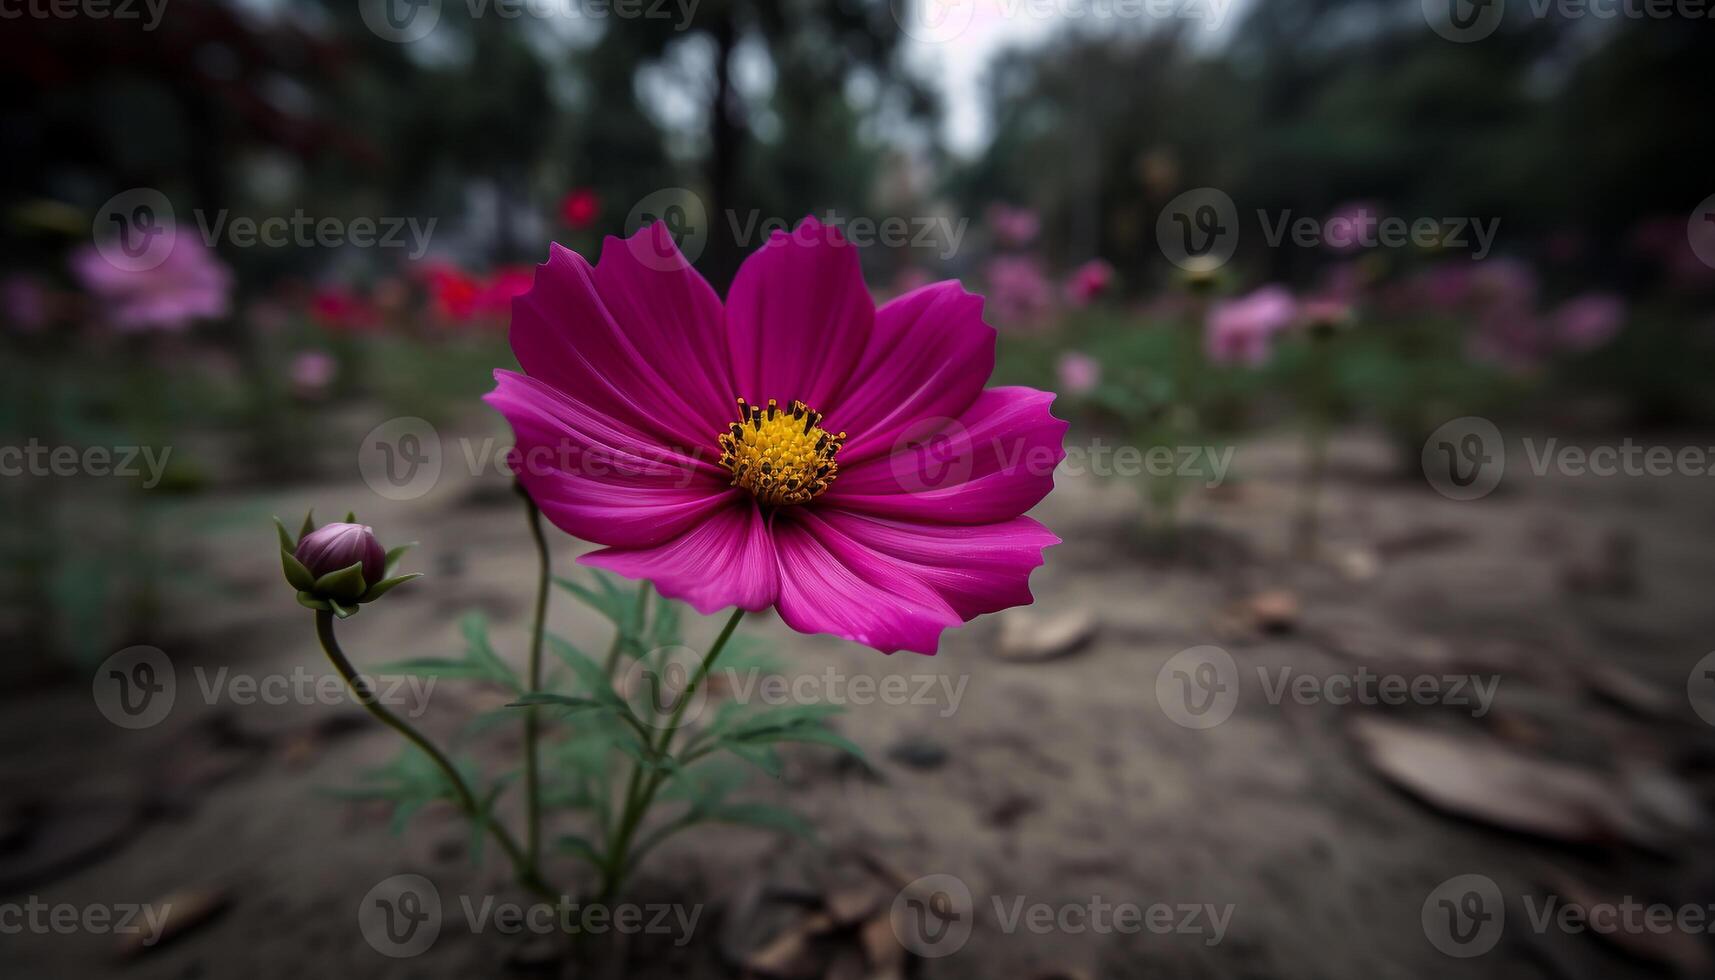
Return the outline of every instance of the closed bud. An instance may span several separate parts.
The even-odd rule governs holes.
[[[312,520],[307,519],[300,537],[295,543],[280,524],[281,559],[287,580],[298,592],[298,602],[310,608],[334,612],[342,618],[355,613],[358,604],[372,601],[396,586],[418,575],[392,576],[393,569],[407,545],[390,552],[384,549],[371,528],[349,519],[315,528]]]
[[[361,562],[363,578],[369,583],[380,582],[385,570],[386,553],[370,526],[341,522],[327,524],[307,535],[299,542],[294,552],[295,557],[317,578]]]

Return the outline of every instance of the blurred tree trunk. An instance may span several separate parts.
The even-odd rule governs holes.
[[[731,64],[738,36],[730,12],[716,18],[711,33],[716,43],[715,84],[709,116],[710,136],[710,155],[708,177],[708,220],[710,224],[707,258],[703,271],[711,283],[723,296],[737,270],[742,250],[735,238],[727,212],[736,206],[739,155],[744,137],[744,124],[732,85]]]

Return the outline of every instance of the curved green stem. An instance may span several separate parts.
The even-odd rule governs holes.
[[[656,769],[646,780],[643,775],[643,762],[634,765],[626,796],[626,805],[613,842],[608,849],[600,900],[611,899],[621,886],[632,864],[629,850],[636,831],[666,776],[665,770]],[[744,609],[735,609],[678,699],[673,713],[656,742],[651,745],[650,759],[659,759],[664,757],[689,705],[717,659],[723,651],[744,613]]]
[[[546,612],[551,571],[549,550],[543,531],[540,511],[522,484],[517,482],[516,489],[525,502],[530,529],[538,555],[538,578],[528,665],[528,690],[537,691],[541,689],[541,666]],[[526,708],[524,724],[526,808],[526,850],[532,870],[538,867],[540,851],[540,783],[538,746],[540,731],[540,718],[536,707]]]
[[[426,754],[442,772],[453,789],[459,805],[470,818],[478,818],[482,811],[475,796],[450,760],[417,729],[381,705],[365,681],[360,677],[343,651],[335,634],[333,613],[323,610],[316,613],[316,631],[324,652],[360,704],[371,714]],[[553,897],[553,891],[548,888],[509,832],[490,816],[485,821],[496,842],[507,855],[521,884],[544,897]]]

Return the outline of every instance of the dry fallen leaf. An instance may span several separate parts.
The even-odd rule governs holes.
[[[1656,932],[1641,922],[1628,923],[1622,917],[1613,928],[1589,928],[1588,932],[1635,957],[1669,968],[1680,976],[1707,977],[1715,965],[1701,936],[1678,927]],[[1587,917],[1593,907],[1617,908],[1625,901],[1640,901],[1632,896],[1606,895],[1596,887],[1556,869],[1545,883],[1566,906],[1580,908]]]
[[[1084,647],[1096,632],[1098,624],[1095,614],[1087,608],[1076,607],[1059,613],[1043,614],[1016,608],[1002,613],[999,644],[992,653],[1004,659],[1022,661],[1043,661],[1067,655]]]
[[[1638,829],[1623,798],[1616,795],[1605,776],[1589,770],[1516,752],[1493,740],[1456,736],[1366,717],[1355,722],[1353,730],[1369,761],[1384,777],[1430,805],[1450,813],[1517,831],[1564,841],[1586,842],[1637,835]]]
[[[129,957],[160,947],[215,918],[229,907],[232,897],[230,890],[222,886],[209,885],[180,889],[148,904],[162,915],[159,936],[144,932],[124,934],[121,938],[118,951],[121,956]]]
[[[817,913],[806,918],[746,957],[743,963],[748,974],[778,980],[811,980],[822,976],[828,957],[827,944],[820,939],[834,927],[833,919],[825,914]]]
[[[1246,600],[1244,607],[1250,623],[1257,631],[1265,633],[1281,633],[1291,630],[1298,621],[1300,609],[1299,601],[1295,593],[1282,589],[1271,589],[1259,593]]]

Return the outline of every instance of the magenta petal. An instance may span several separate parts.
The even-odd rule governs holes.
[[[1053,394],[1019,386],[985,390],[956,421],[919,430],[908,425],[890,452],[841,469],[829,490],[817,500],[828,505],[900,519],[964,525],[991,524],[1016,518],[1040,501],[1053,487],[1053,471],[1064,457],[1063,438],[1068,424],[1049,414]]]
[[[542,381],[511,372],[496,371],[497,388],[484,399],[505,416],[516,433],[511,466],[544,514],[557,526],[576,537],[609,546],[646,547],[668,541],[740,495],[728,487],[725,472],[709,460],[688,456],[655,441],[655,436],[609,416]]]
[[[780,589],[776,607],[783,621],[799,632],[833,634],[890,654],[902,649],[928,654],[935,653],[942,630],[961,621],[961,617],[933,588],[905,573],[907,566],[864,546],[808,509],[801,508],[777,516],[773,523],[774,542],[779,561]]]
[[[730,411],[717,414],[707,392],[726,386],[726,371],[718,356],[701,356],[721,333],[720,308],[712,293],[688,265],[642,260],[656,248],[675,251],[659,225],[646,228],[625,242],[610,239],[599,272],[579,255],[553,243],[548,262],[538,267],[532,289],[514,300],[510,340],[514,352],[527,374],[564,391],[570,391],[595,410],[657,436],[664,443],[683,450],[712,449]],[[654,246],[636,244],[657,235]]]
[[[872,552],[895,563],[894,575],[916,580],[934,589],[965,622],[979,615],[1034,602],[1028,581],[1032,570],[1043,564],[1043,549],[1061,542],[1059,538],[1028,516],[986,525],[942,525],[890,520],[826,508],[817,513],[827,525]]]
[[[582,556],[581,563],[604,568],[628,577],[651,580],[664,597],[686,601],[704,616],[730,606],[756,611],[775,603],[778,591],[778,569],[766,519],[755,501],[746,495],[729,502],[726,506],[667,543],[648,549],[607,549]]]
[[[839,457],[845,467],[888,450],[907,428],[926,419],[957,417],[973,404],[994,369],[996,333],[982,318],[983,297],[967,292],[956,280],[927,285],[887,303],[876,312],[874,330],[862,359],[852,374],[849,389],[837,405],[827,410],[830,425],[851,433]]]
[[[602,300],[615,322],[621,325],[669,388],[657,397],[682,399],[714,440],[736,417],[736,392],[731,381],[721,302],[712,287],[698,274],[680,252],[665,225],[657,221],[626,240],[608,236],[593,275]]]
[[[774,397],[784,406],[797,399],[829,415],[870,338],[875,316],[873,303],[863,281],[856,249],[837,232],[808,217],[792,233],[776,232],[766,245],[744,260],[729,293],[725,312],[736,393],[759,405]]]

